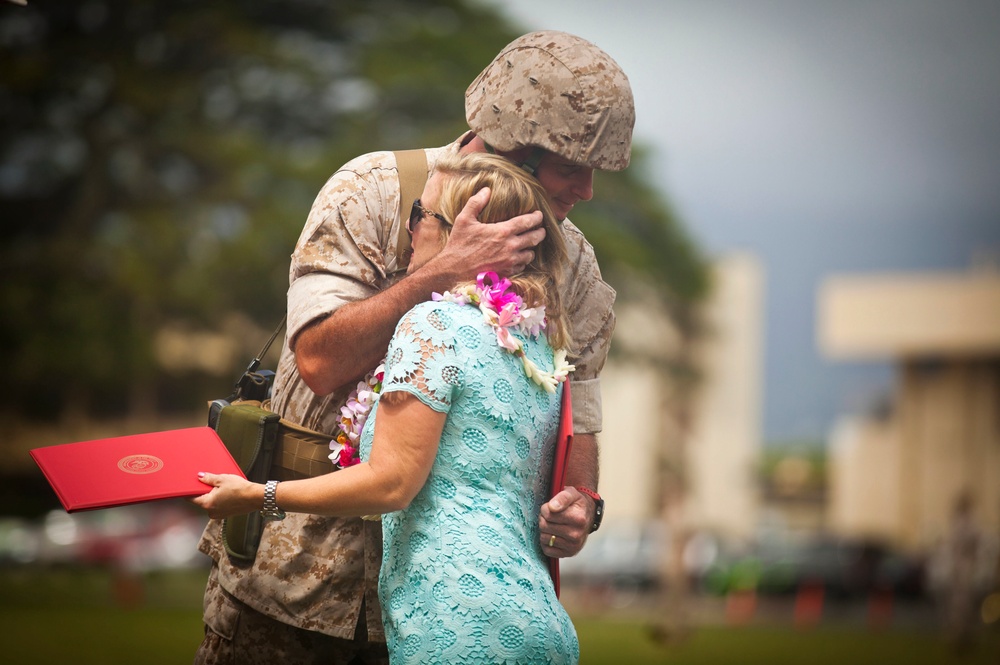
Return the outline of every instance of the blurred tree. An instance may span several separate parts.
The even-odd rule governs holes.
[[[316,191],[336,166],[364,151],[444,144],[465,129],[462,98],[466,85],[517,31],[491,9],[464,0],[263,0],[253,3],[138,0],[89,0],[78,3],[39,2],[24,7],[0,3],[0,223],[6,241],[0,249],[0,344],[12,352],[1,396],[5,410],[46,419],[68,414],[148,413],[156,409],[189,408],[229,389],[204,371],[167,372],[157,358],[154,341],[165,326],[190,330],[220,330],[235,312],[261,327],[248,327],[247,348],[256,349],[283,312],[289,256]],[[602,179],[600,201],[579,218],[609,274],[654,280],[677,316],[706,290],[702,261],[653,189],[640,182],[634,169]],[[235,378],[248,358],[234,357],[227,377]]]

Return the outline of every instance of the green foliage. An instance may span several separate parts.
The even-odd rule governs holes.
[[[827,482],[829,456],[821,441],[803,440],[800,441],[772,442],[761,451],[758,469],[759,480],[765,491],[782,493],[790,496],[803,495],[825,491]]]
[[[248,358],[234,364],[232,377],[167,377],[154,356],[154,336],[166,323],[216,331],[227,314],[241,312],[265,330],[274,327],[284,308],[288,260],[316,192],[337,166],[362,152],[444,144],[464,130],[463,92],[470,81],[518,32],[490,8],[460,0],[389,0],[363,1],[283,0],[195,2],[188,0],[90,0],[80,3],[0,3],[0,219],[5,241],[0,249],[0,344],[12,352],[1,398],[7,410],[49,419],[68,408],[116,413],[144,404],[163,409],[188,408],[225,392]],[[696,254],[653,191],[628,174],[601,181],[600,200],[581,222],[612,275],[634,270],[669,285],[665,291],[687,302],[699,294]],[[264,340],[255,337],[245,344],[256,351]]]

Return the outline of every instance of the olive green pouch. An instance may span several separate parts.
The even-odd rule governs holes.
[[[235,403],[226,406],[219,412],[216,424],[216,431],[248,479],[254,482],[265,482],[270,471],[279,435],[279,415],[253,404]],[[230,557],[245,562],[250,562],[254,560],[263,530],[263,519],[258,511],[249,514],[226,518],[223,523],[223,540],[225,548]]]

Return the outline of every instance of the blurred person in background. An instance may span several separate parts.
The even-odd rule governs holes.
[[[466,90],[466,116],[471,130],[447,146],[424,150],[427,176],[439,159],[460,154],[495,152],[533,174],[545,190],[568,253],[568,272],[561,297],[576,350],[572,387],[575,436],[567,471],[567,488],[539,509],[540,547],[547,557],[576,555],[603,515],[603,501],[597,493],[597,432],[601,430],[600,377],[614,327],[614,290],[603,281],[591,246],[566,218],[577,202],[593,197],[593,170],[622,170],[629,164],[635,107],[628,78],[614,60],[596,45],[565,32],[545,31],[526,34],[506,46]],[[288,297],[288,326],[270,407],[286,420],[336,438],[345,405],[358,380],[380,363],[399,319],[415,305],[484,271],[515,275],[531,262],[545,234],[540,211],[487,226],[476,219],[489,198],[479,194],[453,221],[452,233],[440,253],[408,275],[409,239],[399,223],[399,211],[412,202],[402,200],[399,168],[392,152],[376,152],[356,158],[337,171],[319,193],[292,256]],[[199,548],[213,559],[204,600],[205,638],[196,655],[195,663],[322,663],[386,662],[387,654],[376,588],[383,546],[381,525],[359,519],[294,513],[266,524],[254,562],[244,566],[226,555],[219,520],[210,521]],[[336,467],[351,465],[347,446],[338,449]]]
[[[948,528],[931,561],[931,587],[939,598],[945,638],[951,648],[958,654],[968,653],[974,645],[976,629],[979,623],[979,606],[989,585],[994,558],[991,554],[990,542],[976,520],[974,498],[970,492],[964,491],[955,499]]]

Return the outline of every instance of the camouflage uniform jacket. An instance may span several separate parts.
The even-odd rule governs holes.
[[[369,297],[389,287],[405,275],[405,260],[397,259],[398,215],[400,191],[394,156],[391,152],[376,152],[356,158],[336,172],[319,193],[291,258],[286,341],[280,357],[271,408],[289,420],[321,432],[335,433],[340,408],[354,384],[326,396],[317,396],[301,381],[289,343],[308,324],[335,311],[341,305]],[[212,557],[221,587],[252,608],[283,623],[345,639],[352,639],[364,599],[369,640],[385,640],[376,590],[382,550],[380,523],[290,513],[283,521],[267,523],[255,561],[250,567],[234,565],[224,552],[218,521],[210,521],[198,549]],[[616,292],[602,280],[593,250],[580,231],[568,221],[562,223],[570,259],[567,306],[577,347],[582,349],[572,378],[576,432],[598,432],[602,423],[598,376],[605,362],[615,321],[612,308]],[[443,155],[459,152],[461,139],[445,147],[426,150],[429,168]],[[206,601],[206,619],[214,610]]]

